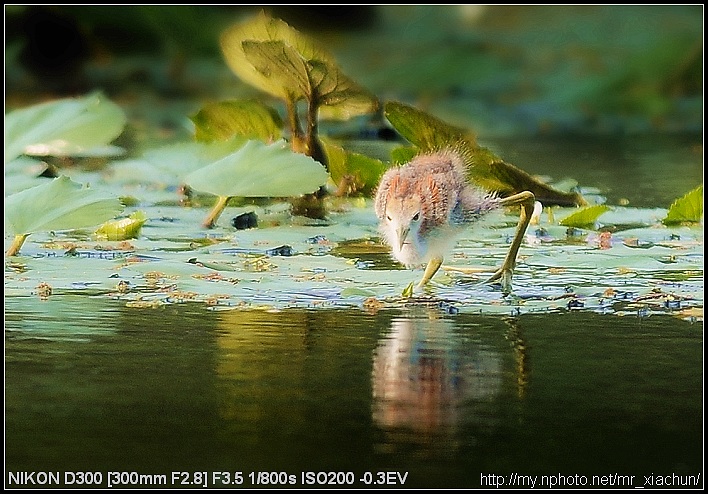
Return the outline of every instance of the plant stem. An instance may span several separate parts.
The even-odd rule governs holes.
[[[14,256],[18,254],[27,237],[29,236],[29,232],[28,234],[23,234],[15,235],[13,242],[9,248],[6,253],[6,257]]]
[[[207,217],[204,221],[202,225],[205,228],[213,228],[216,222],[226,206],[230,197],[224,196],[219,196],[216,203]]]
[[[322,164],[328,172],[328,164],[324,153],[318,140],[318,124],[317,117],[318,105],[317,98],[313,97],[308,100],[307,119],[307,125],[305,138],[306,142],[307,154]]]
[[[288,118],[288,122],[291,134],[291,139],[296,140],[300,140],[302,137],[302,132],[299,121],[298,117],[296,101],[289,93],[285,99],[285,101],[287,114]]]

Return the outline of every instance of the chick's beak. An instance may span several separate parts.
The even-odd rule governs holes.
[[[402,249],[405,243],[410,231],[410,229],[411,228],[402,226],[396,230],[399,246],[399,250]]]

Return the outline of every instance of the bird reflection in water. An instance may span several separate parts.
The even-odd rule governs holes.
[[[495,419],[493,408],[494,399],[501,391],[503,377],[502,358],[495,350],[456,332],[453,322],[447,319],[410,317],[393,319],[390,332],[374,351],[372,376],[373,408],[372,413],[374,422],[382,429],[397,436],[396,443],[404,435],[407,442],[431,444],[436,443],[447,449],[456,440],[456,432],[462,424],[471,423],[484,427],[493,427]],[[446,440],[439,442],[440,436],[445,436]]]

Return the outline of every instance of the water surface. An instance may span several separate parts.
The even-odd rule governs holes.
[[[303,472],[353,472],[354,487],[364,487],[368,472],[393,471],[392,485],[411,487],[477,487],[512,476],[585,476],[589,486],[593,475],[633,476],[633,486],[644,485],[644,475],[697,476],[702,470],[702,326],[669,316],[619,317],[579,311],[512,317],[444,313],[438,309],[417,307],[368,312],[361,310],[238,310],[215,312],[190,303],[153,309],[128,308],[113,300],[68,295],[59,299],[6,299],[6,471],[103,472],[116,471],[141,473],[143,482],[179,484],[184,478],[171,472],[207,472],[209,487],[218,487],[213,472],[243,472],[245,486],[258,481],[258,472],[277,472],[269,478],[285,488],[294,477],[300,485]]]

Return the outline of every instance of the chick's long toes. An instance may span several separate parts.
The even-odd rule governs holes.
[[[503,294],[506,295],[510,294],[512,291],[512,284],[513,270],[506,268],[500,268],[488,279],[487,279],[486,283],[499,282],[501,285]]]

